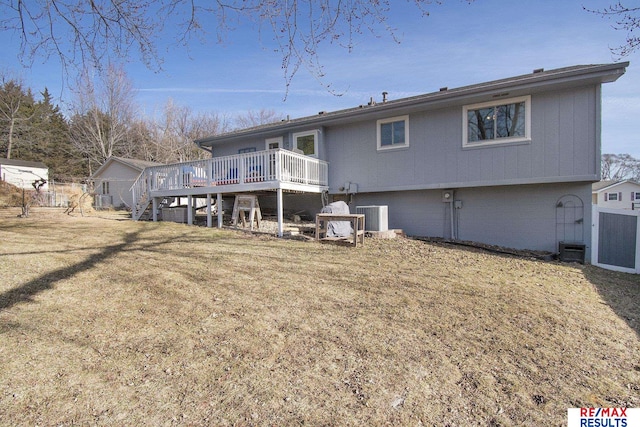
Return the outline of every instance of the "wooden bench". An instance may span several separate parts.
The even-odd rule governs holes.
[[[321,213],[316,215],[316,240],[332,240],[331,238],[327,238],[327,233],[328,223],[334,221],[350,221],[353,231],[353,245],[357,248],[358,240],[364,245],[365,225],[365,214],[341,214]],[[320,236],[324,234],[324,238]]]

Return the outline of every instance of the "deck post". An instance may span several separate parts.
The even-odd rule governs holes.
[[[223,202],[222,197],[222,193],[217,193],[216,203],[217,207],[217,226],[218,228],[222,228],[223,224],[223,212],[222,208]]]
[[[211,202],[212,198],[210,193],[207,193],[207,198],[206,196],[207,204],[207,227],[210,228],[212,227],[212,209]]]
[[[278,237],[283,237],[283,193],[282,188],[278,188],[277,191],[277,210],[278,232]]]
[[[193,196],[188,194],[187,199],[187,219],[188,225],[193,225],[193,211],[192,207],[193,203]]]
[[[157,222],[158,218],[157,214],[158,208],[158,198],[154,197],[152,199],[152,216],[153,222]]]

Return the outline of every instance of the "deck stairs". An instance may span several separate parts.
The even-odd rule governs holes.
[[[152,200],[150,196],[150,187],[149,183],[150,177],[146,168],[140,175],[134,183],[131,188],[134,199],[134,203],[131,214],[133,220],[148,219],[152,216],[151,210]],[[146,219],[142,217],[146,215]]]
[[[148,198],[146,193],[142,195],[136,203],[132,210],[132,219],[136,221],[141,219],[144,214],[150,210],[151,202],[150,198]]]

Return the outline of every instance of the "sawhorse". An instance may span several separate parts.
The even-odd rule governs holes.
[[[246,221],[244,212],[249,211],[249,216],[250,228],[253,232],[253,228],[254,218],[256,221],[259,230],[262,218],[257,196],[253,195],[236,195],[234,205],[232,216],[232,224],[237,228],[238,221],[238,217],[240,217],[242,221],[243,227],[246,227]]]

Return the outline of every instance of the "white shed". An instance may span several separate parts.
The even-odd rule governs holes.
[[[48,168],[44,163],[40,162],[27,161],[10,159],[0,159],[0,178],[1,180],[21,188],[33,190],[37,184],[45,180],[44,184],[40,186],[40,190],[47,191],[48,189],[49,172]]]
[[[112,156],[106,160],[104,164],[92,175],[96,194],[95,199],[95,208],[122,207],[132,208],[133,203],[133,198],[130,188],[140,174],[147,167],[161,165],[158,163],[134,159],[123,158]]]

